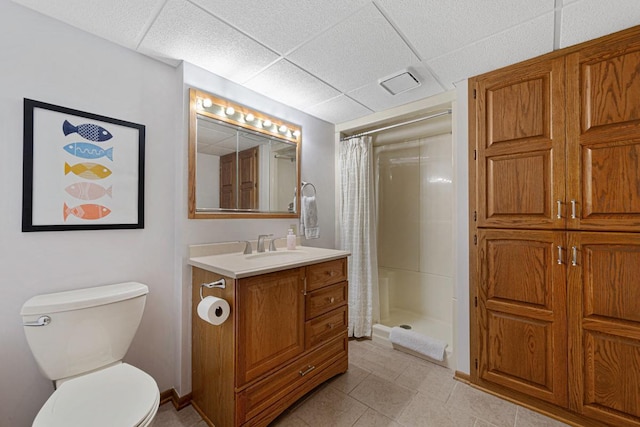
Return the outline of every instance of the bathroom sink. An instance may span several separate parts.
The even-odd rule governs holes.
[[[296,259],[305,257],[309,255],[308,252],[300,250],[287,250],[285,251],[273,251],[253,254],[251,255],[246,255],[244,259],[249,260],[262,259],[266,258],[274,262],[279,261],[295,260]]]
[[[229,252],[217,253],[216,244],[204,245],[199,246],[199,256],[189,257],[189,264],[230,278],[243,278],[282,270],[340,258],[351,255],[346,251],[305,246],[299,246],[294,250],[287,250],[283,248],[276,250],[250,254],[237,253],[240,248],[239,243],[235,242],[230,244],[222,243]],[[212,254],[207,254],[205,250],[210,250]]]

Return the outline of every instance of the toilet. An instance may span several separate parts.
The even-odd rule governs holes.
[[[150,427],[158,409],[160,397],[158,386],[152,377],[138,368],[122,362],[142,318],[148,287],[142,283],[128,282],[123,283],[34,296],[23,305],[21,312],[26,337],[30,348],[42,373],[54,382],[55,390],[38,413],[33,423],[33,427],[99,427]]]

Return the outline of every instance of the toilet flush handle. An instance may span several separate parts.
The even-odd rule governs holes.
[[[48,325],[51,321],[51,320],[50,316],[46,315],[42,315],[44,316],[40,316],[37,320],[33,321],[23,322],[23,326],[44,326]]]

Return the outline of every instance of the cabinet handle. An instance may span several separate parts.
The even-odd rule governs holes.
[[[336,326],[332,323],[328,323],[327,325],[327,329],[332,329]]]
[[[577,218],[576,213],[576,200],[574,199],[572,200],[571,201],[571,219],[575,219]]]
[[[328,302],[332,304],[335,302],[335,298],[333,297],[329,297],[331,298],[327,298]]]
[[[563,265],[562,258],[562,247],[559,245],[557,246],[558,252],[557,264],[561,265],[562,263]]]
[[[305,276],[303,279],[304,284],[303,295],[306,296],[307,294],[307,279]]]
[[[578,265],[577,260],[577,248],[576,246],[572,246],[572,259],[571,264],[572,266],[576,266]]]
[[[299,373],[300,376],[304,376],[316,368],[312,365],[308,365],[306,369],[304,370],[300,370]]]
[[[562,204],[561,200],[557,200],[557,219],[562,219]]]

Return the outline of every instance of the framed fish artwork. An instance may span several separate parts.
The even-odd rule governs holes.
[[[144,228],[144,173],[145,129],[143,125],[24,98],[23,206],[22,217],[22,232]]]

